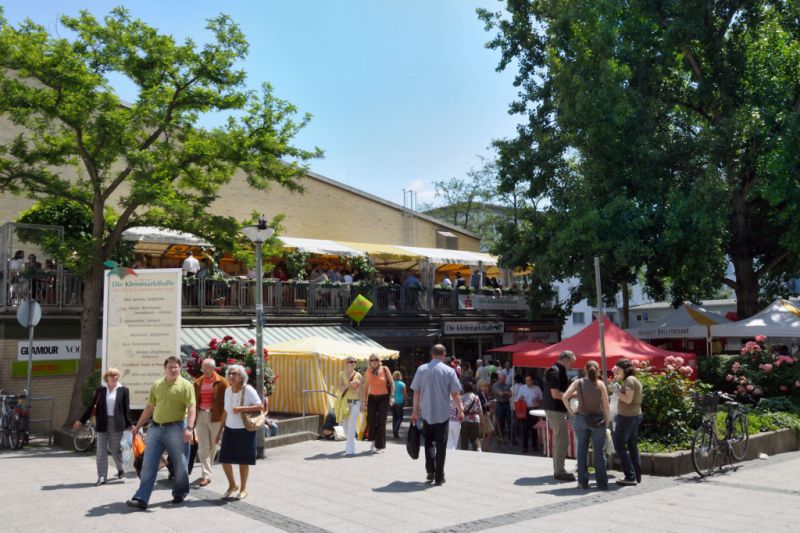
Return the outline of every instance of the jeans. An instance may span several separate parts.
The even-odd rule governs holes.
[[[149,502],[156,478],[162,454],[166,450],[176,468],[172,491],[173,497],[185,498],[189,491],[189,480],[187,468],[189,444],[184,441],[184,433],[185,423],[181,422],[162,426],[152,424],[146,435],[146,445],[140,479],[140,485],[133,498],[147,504]]]
[[[391,407],[392,413],[392,427],[393,435],[395,439],[399,438],[399,432],[403,421],[404,415],[404,407],[402,403],[396,403]]]
[[[641,482],[641,465],[640,456],[638,448],[638,431],[643,418],[641,414],[633,417],[618,415],[615,419],[615,429],[613,435],[613,439],[615,451],[620,459],[625,477],[629,481],[634,480]]]
[[[355,453],[355,445],[358,426],[358,418],[360,411],[361,401],[348,401],[350,410],[348,416],[343,419],[342,422],[346,437],[346,444],[345,455],[351,455]]]
[[[379,450],[386,448],[386,426],[389,403],[389,395],[375,395],[369,394],[367,401],[367,425],[368,439],[374,442],[375,448]]]
[[[579,414],[575,418],[573,424],[574,431],[577,439],[577,465],[578,483],[582,486],[588,486],[588,454],[589,440],[591,439],[593,449],[594,465],[596,475],[597,487],[600,489],[607,489],[608,485],[605,448],[606,440],[606,426],[596,427],[592,427],[587,424],[587,416]]]
[[[440,482],[444,481],[444,468],[449,425],[449,420],[435,424],[431,424],[423,420],[423,432],[426,463],[426,470],[429,475],[433,475],[436,482]]]

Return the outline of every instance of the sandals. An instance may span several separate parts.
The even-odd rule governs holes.
[[[246,498],[248,494],[248,490],[244,490],[240,492],[238,496],[238,499],[241,500]]]
[[[231,488],[229,486],[228,490],[221,496],[221,499],[227,499],[231,498],[233,494],[239,490],[239,488],[235,486]]]

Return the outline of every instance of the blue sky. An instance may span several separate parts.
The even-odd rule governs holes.
[[[515,96],[511,72],[495,73],[499,53],[483,48],[489,37],[475,13],[476,7],[500,8],[502,3],[492,0],[392,0],[352,1],[320,0],[250,1],[172,0],[100,1],[15,0],[3,2],[6,17],[13,25],[28,17],[52,31],[58,30],[58,16],[86,9],[101,17],[116,5],[125,5],[133,15],[182,41],[189,36],[201,44],[207,37],[204,20],[224,11],[240,24],[252,47],[243,68],[248,72],[248,84],[254,88],[269,80],[276,94],[315,116],[310,124],[297,138],[297,145],[307,147],[320,146],[326,158],[312,162],[312,171],[402,204],[404,188],[417,190],[419,202],[434,200],[431,181],[464,176],[469,168],[479,165],[476,155],[486,155],[492,139],[513,136],[517,118],[507,115],[508,104]],[[134,98],[123,85],[118,88],[121,96],[128,101]]]

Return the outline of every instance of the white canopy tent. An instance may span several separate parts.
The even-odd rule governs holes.
[[[165,245],[181,245],[201,247],[211,247],[209,243],[201,238],[189,233],[150,226],[137,226],[125,230],[122,235],[122,239],[128,241],[164,244]]]
[[[787,300],[778,298],[766,308],[753,316],[737,322],[712,326],[710,331],[714,337],[754,337],[760,335],[768,337],[793,338],[800,338],[800,308]]]
[[[347,256],[345,257],[360,256],[364,256],[363,252],[334,241],[322,239],[312,239],[292,237],[280,236],[279,238],[287,248],[293,248],[305,253],[324,255]]]
[[[731,323],[724,316],[700,307],[689,304],[682,304],[679,308],[675,309],[668,315],[657,322],[627,329],[627,332],[641,339],[651,339],[684,338],[688,339],[701,338],[710,338],[709,327],[717,325]]]

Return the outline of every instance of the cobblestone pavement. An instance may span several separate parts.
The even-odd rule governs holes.
[[[236,531],[256,527],[261,531],[547,531],[641,530],[646,531],[797,531],[800,515],[800,451],[744,464],[739,470],[698,481],[694,475],[674,478],[646,477],[637,487],[617,487],[614,483],[608,492],[578,490],[575,483],[558,483],[553,480],[551,460],[539,457],[448,450],[445,485],[436,488],[426,484],[423,460],[412,461],[403,447],[390,440],[385,454],[369,455],[367,443],[358,443],[359,454],[349,459],[343,456],[344,443],[315,441],[269,450],[268,457],[253,467],[247,500],[223,502],[218,498],[227,486],[220,466],[215,464],[212,483],[203,489],[193,486],[189,501],[173,507],[166,473],[161,474],[147,512],[130,510],[124,503],[134,492],[139,482],[132,473],[126,479],[95,488],[94,456],[46,448],[0,452],[0,481],[3,511],[0,532],[86,531]]]

